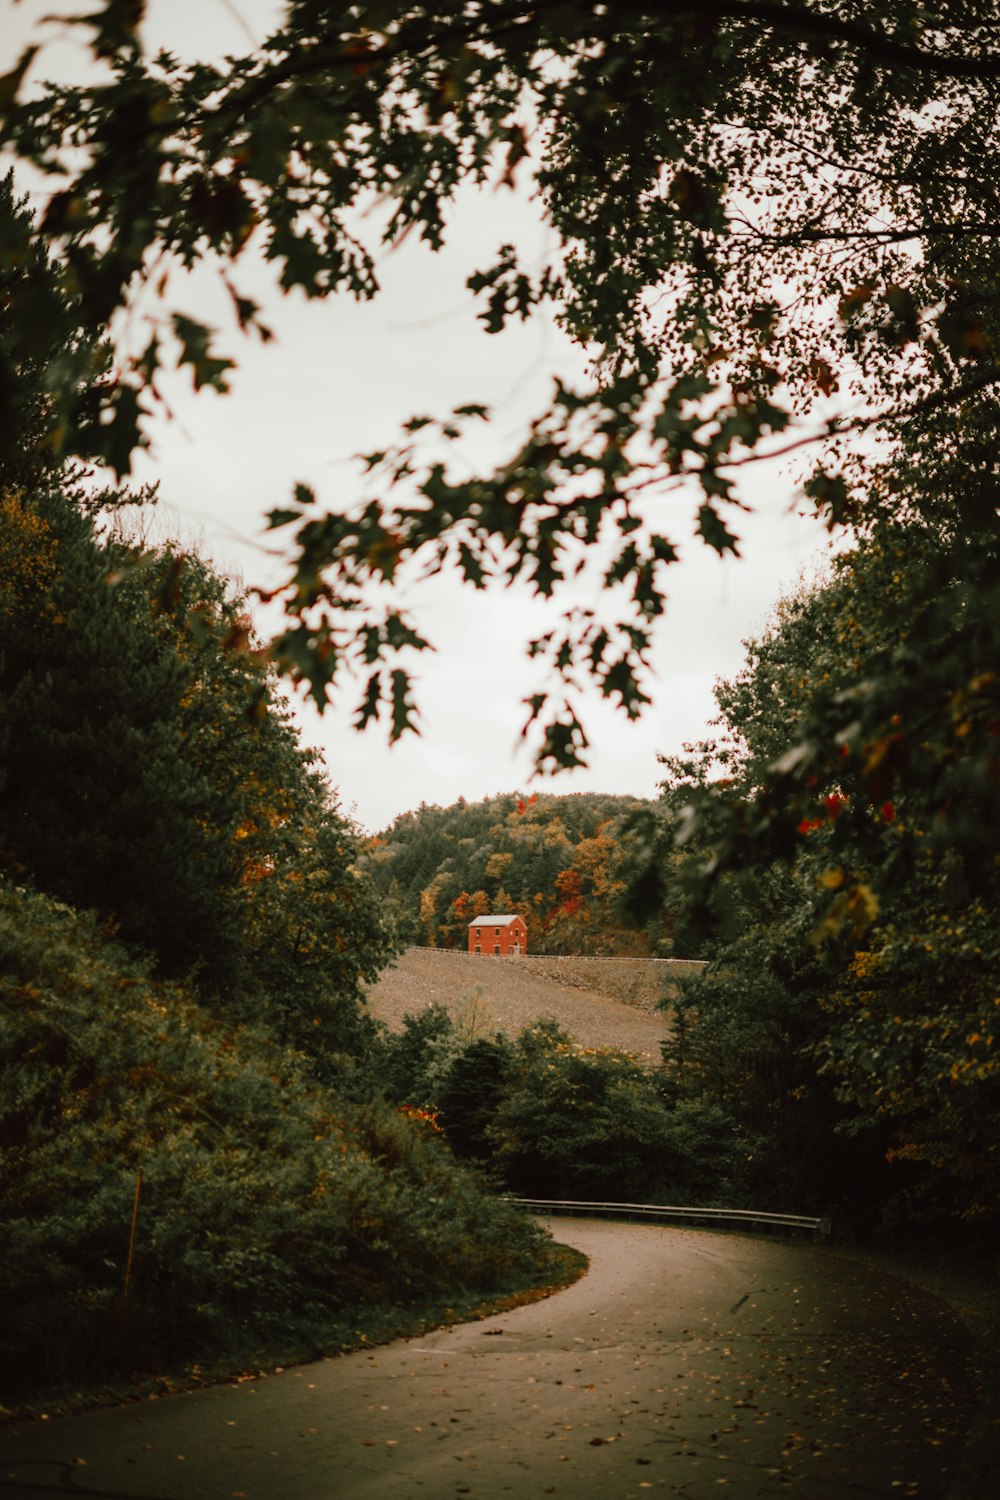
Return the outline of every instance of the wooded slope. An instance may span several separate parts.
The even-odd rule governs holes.
[[[369,843],[364,866],[380,891],[403,940],[417,945],[465,949],[469,922],[485,912],[517,912],[528,926],[529,953],[644,956],[669,953],[668,929],[660,915],[646,930],[634,928],[619,908],[634,860],[630,819],[647,804],[640,798],[599,793],[556,796],[512,792],[469,803],[461,800],[447,808],[426,805],[403,815]]]

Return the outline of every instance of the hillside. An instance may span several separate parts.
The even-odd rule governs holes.
[[[666,1024],[663,1016],[653,1011],[663,983],[697,969],[697,965],[667,961],[531,957],[508,961],[478,958],[464,952],[411,948],[367,990],[372,1013],[394,1030],[401,1029],[403,1017],[439,1002],[478,1036],[500,1030],[512,1037],[540,1016],[553,1016],[584,1047],[612,1046],[628,1050],[651,1062],[658,1062]]]
[[[635,928],[620,907],[632,878],[635,855],[634,818],[650,805],[638,798],[600,793],[578,793],[561,796],[512,792],[469,804],[462,799],[448,808],[424,805],[403,815],[367,845],[361,864],[382,896],[385,910],[404,942],[438,948],[465,950],[469,921],[482,912],[517,912],[528,926],[531,950],[551,954],[642,957],[668,952],[669,924],[660,913],[647,931]]]

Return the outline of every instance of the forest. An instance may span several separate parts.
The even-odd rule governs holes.
[[[1000,303],[992,166],[1000,146],[1000,37],[992,5],[721,0],[702,6],[474,0],[456,5],[291,0],[268,44],[212,65],[144,48],[142,1],[101,0],[90,15],[67,18],[92,55],[89,82],[38,84],[34,42],[0,84],[5,159],[29,174],[33,203],[9,174],[0,187],[0,1039],[1,1400],[7,1408],[44,1391],[298,1358],[562,1283],[580,1271],[505,1194],[608,1192],[832,1212],[844,1236],[891,1246],[958,1245],[995,1263],[999,1215],[1000,577],[997,530]],[[365,492],[353,509],[325,511],[303,481],[274,503],[267,534],[288,556],[283,587],[237,589],[194,549],[154,537],[155,495],[129,484],[130,461],[166,410],[165,368],[223,396],[241,339],[272,337],[247,267],[274,272],[274,295],[377,297],[379,261],[411,233],[440,250],[470,189],[509,192],[530,179],[554,249],[541,267],[504,245],[465,285],[488,331],[550,312],[586,357],[588,376],[567,382],[496,462],[463,462],[464,436],[494,418],[480,402],[413,419],[359,463]],[[586,764],[588,692],[636,719],[658,692],[649,654],[681,555],[672,518],[687,504],[700,546],[738,558],[745,467],[790,459],[789,488],[840,542],[826,573],[782,600],[717,699],[705,740],[664,759],[657,799],[524,793],[409,813],[372,839],[345,817],[327,771],[300,745],[290,694],[352,689],[357,727],[399,738],[417,727],[411,664],[428,646],[401,603],[399,584],[442,571],[473,589],[523,583],[564,611],[526,646],[543,685],[512,713],[540,773]],[[704,975],[665,1005],[663,1065],[646,1071],[614,1049],[581,1050],[546,1017],[517,1036],[468,1034],[435,1008],[390,1035],[368,1016],[363,991],[404,942],[454,947],[480,900],[522,911],[549,951],[706,957]],[[176,301],[171,266],[216,276],[233,304],[228,334],[199,323]],[[570,589],[589,558],[600,576],[592,608]],[[259,638],[254,609],[282,607],[278,633]]]
[[[396,819],[392,825],[367,843],[362,864],[382,896],[384,913],[408,945],[465,949],[471,920],[486,913],[517,913],[525,919],[531,952],[596,956],[667,956],[670,939],[660,912],[644,930],[625,916],[621,905],[630,880],[629,819],[645,804],[643,799],[588,793],[561,795],[531,791],[490,797],[478,803],[459,802],[448,808],[423,806]]]

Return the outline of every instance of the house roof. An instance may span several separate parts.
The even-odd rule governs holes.
[[[517,914],[508,914],[506,915],[487,915],[479,916],[469,923],[469,927],[482,925],[503,926],[509,925],[515,921],[520,920]]]

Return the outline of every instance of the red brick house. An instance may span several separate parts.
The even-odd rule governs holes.
[[[475,919],[469,926],[469,953],[517,957],[527,953],[527,931],[523,919],[517,915],[483,915]]]

